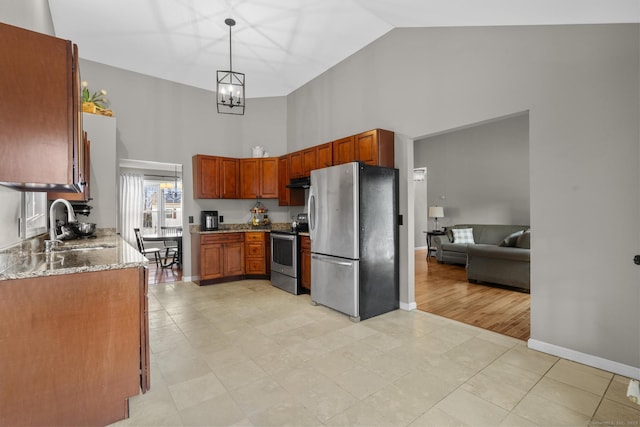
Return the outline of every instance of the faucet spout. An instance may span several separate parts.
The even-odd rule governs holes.
[[[74,213],[73,208],[67,200],[63,199],[57,199],[51,203],[49,212],[50,240],[58,240],[61,235],[57,235],[56,231],[55,218],[55,207],[58,203],[62,203],[66,206],[68,215],[67,220],[68,223],[74,223],[78,221]]]

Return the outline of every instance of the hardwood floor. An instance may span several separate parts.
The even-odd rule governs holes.
[[[157,267],[154,262],[149,262],[148,267],[148,285],[154,285],[162,283],[167,283],[178,282],[182,281],[182,268],[177,266],[173,266],[172,268],[163,268]]]
[[[425,259],[426,250],[415,250],[415,296],[418,309],[520,339],[527,340],[530,335],[530,294],[487,285],[468,283],[464,266],[438,264],[433,256],[429,262]]]

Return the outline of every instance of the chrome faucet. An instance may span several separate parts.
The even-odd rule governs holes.
[[[55,207],[58,203],[62,203],[66,206],[68,215],[67,220],[68,223],[74,223],[78,221],[74,213],[73,208],[67,200],[63,199],[57,199],[50,205],[49,216],[50,227],[49,234],[50,240],[45,242],[45,251],[49,252],[51,248],[56,246],[56,243],[60,241],[62,234],[58,235],[56,232],[55,215]]]

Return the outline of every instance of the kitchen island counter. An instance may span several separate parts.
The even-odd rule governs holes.
[[[0,252],[0,281],[6,280],[41,277],[86,272],[92,272],[121,269],[144,266],[148,263],[147,259],[118,235],[108,234],[89,239],[78,239],[66,241],[59,247],[49,253],[42,253],[42,239],[33,239]]]

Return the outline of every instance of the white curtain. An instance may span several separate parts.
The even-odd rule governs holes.
[[[144,176],[140,174],[125,173],[120,175],[121,198],[121,223],[122,225],[121,234],[124,239],[133,246],[137,248],[137,245],[134,232],[134,228],[138,228],[142,229],[143,221],[144,193]]]

